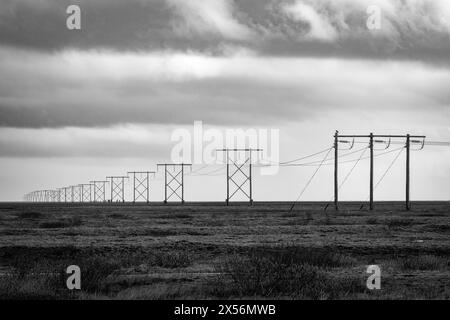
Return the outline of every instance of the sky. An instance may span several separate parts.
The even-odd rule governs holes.
[[[202,121],[204,129],[274,129],[279,130],[279,161],[288,161],[332,147],[334,130],[344,134],[402,134],[427,135],[427,141],[450,141],[450,3],[446,0],[280,0],[83,0],[2,0],[0,10],[0,201],[20,200],[26,192],[75,185],[137,170],[156,170],[156,163],[171,162],[171,155],[176,143],[171,136],[179,129],[193,130],[194,121]],[[411,198],[419,200],[450,200],[450,150],[448,146],[425,145],[424,149],[411,152]],[[258,167],[254,168],[253,196],[255,200],[295,200],[318,166],[281,167],[276,175],[263,175]],[[204,175],[186,175],[185,200],[224,200],[226,188],[225,170],[213,165],[206,167],[196,163],[192,169]],[[404,198],[405,156],[403,151],[376,189],[375,200],[400,200]],[[366,200],[368,192],[368,161],[363,155],[341,189],[342,200]],[[333,174],[331,162],[326,161],[299,200],[331,200],[333,192]],[[379,180],[397,155],[394,151],[375,158],[375,181]],[[67,29],[67,7],[74,4],[81,8],[81,30]],[[164,188],[161,171],[151,183],[151,200],[163,200]],[[340,168],[340,182],[352,170],[353,162],[343,162]],[[379,12],[379,28],[368,28],[374,6]],[[361,139],[351,151],[342,143],[342,155],[367,145]],[[375,153],[381,154],[385,145],[380,142]],[[307,160],[320,162],[325,154]],[[358,159],[361,153],[354,153],[346,159]],[[132,185],[128,182],[126,193],[130,196]],[[398,148],[399,144],[391,144],[389,151]]]

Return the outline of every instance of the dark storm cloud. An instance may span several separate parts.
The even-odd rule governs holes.
[[[219,0],[215,1],[147,0],[77,0],[4,0],[0,9],[0,44],[43,50],[59,50],[68,48],[91,49],[105,48],[122,51],[159,50],[197,50],[219,55],[225,46],[243,46],[264,55],[285,56],[341,57],[350,58],[414,59],[435,63],[447,63],[450,58],[450,10],[443,0],[431,1],[359,1],[355,0],[335,1],[287,0],[283,1],[265,0]],[[71,4],[79,4],[82,10],[82,31],[71,31],[66,28],[66,7]],[[366,28],[367,6],[378,3],[382,11],[382,28],[378,31],[371,31]]]
[[[130,50],[149,49],[153,47],[160,48],[165,46],[165,41],[171,42],[177,40],[170,29],[170,22],[173,16],[163,0],[146,1],[138,0],[121,1],[117,0],[81,0],[76,1],[68,0],[47,0],[41,1],[7,0],[2,6],[0,17],[0,42],[8,45],[33,48],[44,50],[56,50],[69,47],[85,49],[106,47],[121,50]],[[71,31],[67,29],[66,24],[67,17],[66,8],[72,4],[78,4],[81,8],[81,22],[82,30]]]
[[[188,31],[188,26],[184,24],[174,5],[169,0],[73,0],[6,0],[0,9],[0,44],[47,51],[53,51],[71,48],[86,50],[91,49],[110,49],[120,51],[183,50],[195,50],[206,51],[213,54],[221,54],[224,37],[219,33],[207,32],[206,36],[195,35]],[[67,7],[73,4],[79,5],[81,9],[81,30],[68,30],[66,26],[66,20],[69,15],[66,12]],[[228,43],[241,44],[246,43],[232,38]]]

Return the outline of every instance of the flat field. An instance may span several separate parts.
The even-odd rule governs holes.
[[[0,203],[0,299],[214,299],[264,298],[287,299],[450,299],[450,202],[413,202],[411,211],[404,211],[402,203],[380,202],[375,204],[375,210],[369,211],[359,203],[343,203],[337,213],[331,206],[324,210],[326,203],[299,203],[290,211],[291,203],[275,203],[233,204],[227,207],[222,203],[187,203],[183,205],[143,204],[100,204]],[[81,290],[67,290],[65,268],[70,265],[78,265],[81,269]],[[381,270],[381,289],[369,290],[366,285],[368,265],[378,265]]]

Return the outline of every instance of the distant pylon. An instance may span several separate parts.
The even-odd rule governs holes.
[[[65,202],[72,202],[72,191],[71,193],[72,188],[70,187],[65,187],[63,188],[64,190],[65,198]]]
[[[178,164],[169,163],[167,164],[157,164],[157,171],[160,167],[164,167],[165,187],[165,196],[164,203],[166,203],[172,198],[178,198],[184,204],[184,167],[191,167],[191,164],[186,164],[182,163]],[[172,172],[169,171],[168,168],[172,168]],[[170,194],[168,192],[170,188]]]
[[[227,177],[227,191],[226,204],[228,205],[233,196],[239,192],[244,195],[248,198],[250,204],[253,204],[252,191],[252,152],[258,152],[263,150],[261,149],[244,148],[242,149],[219,149],[215,151],[221,152],[225,152],[227,169],[226,173]],[[245,152],[245,157],[244,162],[238,163],[236,158],[230,159],[229,153],[232,152],[236,155],[239,152]],[[243,182],[236,182],[235,176],[239,171],[244,178]],[[235,185],[234,191],[230,193],[230,181]],[[243,167],[248,163],[248,172],[244,172]],[[248,189],[246,190],[243,188],[248,181]],[[230,165],[234,168],[233,172],[230,172]]]
[[[81,186],[77,185],[75,186],[71,186],[71,196],[72,202],[82,202]]]
[[[110,176],[105,179],[110,179],[111,202],[125,202],[125,196],[124,192],[125,188],[124,186],[125,182],[124,181],[130,177],[127,176]]]
[[[92,182],[93,188],[93,201],[96,202],[105,202],[106,200],[106,184],[109,182],[107,181],[90,181],[91,184]]]
[[[92,202],[92,184],[81,184],[79,185],[81,188],[81,202]]]
[[[149,201],[149,193],[150,187],[149,188],[150,174],[151,176],[152,174],[154,178],[155,172],[153,171],[132,171],[134,172],[129,172],[126,174],[132,174],[133,178],[133,201],[134,203],[140,200],[144,201],[148,203]]]

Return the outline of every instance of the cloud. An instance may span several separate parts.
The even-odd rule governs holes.
[[[378,110],[401,110],[412,113],[425,107],[432,114],[443,113],[450,104],[450,96],[446,85],[450,80],[450,70],[436,68],[413,62],[326,59],[281,57],[277,58],[240,53],[227,56],[214,56],[197,53],[154,52],[150,53],[121,53],[106,51],[66,51],[52,54],[6,49],[0,53],[0,66],[0,126],[9,127],[37,128],[74,126],[83,127],[101,127],[127,123],[176,124],[186,124],[198,120],[220,125],[281,123],[294,120],[299,121],[315,117],[334,109],[347,113],[355,112],[368,113]]]
[[[165,0],[129,0],[125,2],[118,0],[79,0],[75,1],[67,0],[4,0],[2,4],[0,14],[0,42],[5,45],[15,46],[50,51],[71,48],[85,49],[100,48],[107,48],[121,51],[136,50],[160,49],[170,45],[175,46],[181,39],[175,35],[172,29],[172,19],[176,18],[169,8]],[[77,4],[81,9],[81,30],[68,30],[66,26],[66,20],[68,16],[66,12],[67,6]]]
[[[183,34],[188,34],[191,32],[209,35],[214,34],[218,34],[227,39],[240,40],[251,40],[254,36],[252,31],[245,25],[236,20],[234,13],[233,3],[229,0],[169,0],[169,2],[184,21],[181,25],[178,21],[176,32]]]
[[[170,0],[78,0],[82,13],[82,31],[71,31],[66,28],[66,7],[73,2],[69,0],[5,0],[0,11],[0,41],[3,45],[35,49],[46,51],[107,49],[120,52],[161,51],[195,51],[209,54],[222,55],[231,47],[241,47],[268,56],[291,56],[415,60],[436,64],[450,64],[450,6],[447,0],[343,0],[339,1],[325,0],[285,0],[281,1],[269,0],[202,0],[192,1]],[[367,8],[373,5],[380,6],[382,21],[380,30],[368,30],[366,24],[368,17]]]
[[[61,128],[32,129],[0,128],[0,157],[22,157],[30,158],[42,157],[102,158],[109,157],[119,158],[136,157],[156,157],[165,155],[169,156],[170,131],[174,129],[170,127],[152,126],[121,125],[108,128],[77,128],[73,127]]]
[[[327,18],[317,11],[313,6],[298,1],[292,4],[285,4],[283,7],[283,11],[292,18],[297,21],[303,22],[308,24],[309,30],[306,34],[306,37],[319,40],[330,41],[335,40],[337,36],[337,32],[333,26],[330,23]]]
[[[348,133],[381,132],[426,134],[435,139],[448,140],[450,111],[450,3],[445,0],[253,0],[191,1],[159,0],[3,0],[0,10],[0,181],[5,182],[0,194],[3,200],[16,198],[33,188],[45,188],[85,181],[115,172],[123,174],[129,167],[146,168],[158,159],[168,160],[170,155],[170,132],[176,128],[190,126],[196,119],[215,127],[263,127],[281,129],[282,159],[291,159],[331,145],[332,133],[337,129]],[[417,165],[415,189],[422,198],[448,197],[448,170],[445,166],[448,152],[427,149],[426,153],[415,153],[412,165]],[[290,170],[273,183],[261,184],[261,191],[270,199],[296,199],[299,181],[310,173],[293,174]],[[78,3],[82,10],[82,31],[69,31],[66,27],[66,6]],[[379,5],[382,15],[381,30],[370,31],[366,26],[368,5]],[[323,177],[309,197],[324,200],[324,186],[332,192],[328,173],[323,171]],[[364,198],[367,181],[361,178],[347,194]],[[392,191],[404,189],[386,186],[377,197],[392,197]],[[197,189],[199,199],[205,200],[204,188]],[[390,158],[384,165],[377,162],[378,171],[388,166]]]

